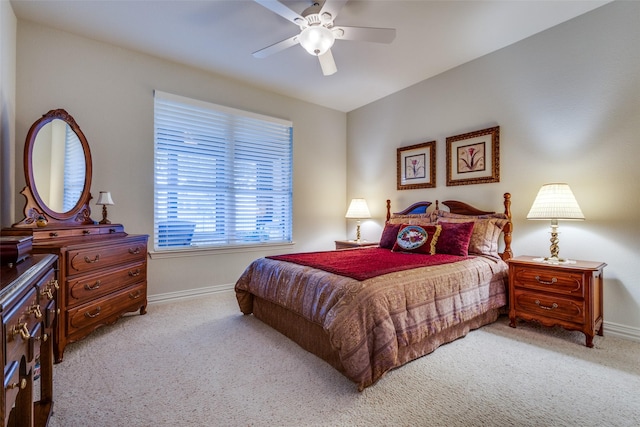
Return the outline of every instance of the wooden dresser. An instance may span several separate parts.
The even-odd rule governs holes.
[[[52,334],[56,317],[56,305],[57,283],[55,278],[54,267],[57,259],[56,255],[33,255],[16,264],[1,266],[0,310],[3,326],[2,330],[3,344],[2,352],[3,378],[4,385],[0,403],[0,410],[4,426],[46,426],[50,417],[53,403],[53,359]],[[40,367],[39,379],[35,378],[38,362]],[[39,400],[34,403],[34,396],[39,396]],[[39,383],[39,390],[35,389]]]
[[[593,347],[594,334],[603,335],[603,270],[606,264],[601,262],[583,261],[557,265],[544,263],[531,256],[522,256],[508,260],[509,268],[509,290],[510,306],[509,310],[510,326],[515,328],[517,318],[529,321],[536,321],[546,326],[558,325],[567,329],[581,331],[586,335],[586,347]]]
[[[56,363],[61,362],[66,345],[84,338],[98,327],[116,322],[124,313],[139,311],[141,315],[146,313],[147,299],[147,235],[129,235],[125,233],[122,225],[103,224],[79,226],[32,229],[34,253],[48,253],[57,255],[59,259],[57,275],[60,288],[58,303],[60,311],[57,327],[54,336],[54,354]],[[4,229],[3,234],[24,232],[24,230]]]

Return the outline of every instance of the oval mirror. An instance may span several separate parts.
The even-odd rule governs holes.
[[[54,119],[47,123],[39,129],[34,142],[31,160],[31,168],[33,172],[33,182],[34,188],[42,201],[52,212],[61,213],[72,211],[80,199],[85,182],[86,175],[84,150],[78,136],[64,120]]]
[[[25,146],[24,164],[27,186],[23,192],[27,198],[27,206],[25,210],[25,224],[31,224],[42,215],[46,220],[61,223],[75,223],[86,224],[91,223],[89,206],[92,164],[90,150],[84,135],[71,115],[62,109],[50,111],[32,125],[27,135]]]

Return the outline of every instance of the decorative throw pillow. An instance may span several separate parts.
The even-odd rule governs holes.
[[[386,223],[380,240],[379,247],[387,249],[392,249],[396,241],[397,236],[402,224],[394,224]]]
[[[474,254],[486,255],[499,258],[498,252],[499,238],[501,231],[509,220],[496,218],[480,219],[470,216],[466,218],[455,218],[451,217],[441,218],[437,221],[441,224],[445,222],[452,223],[463,223],[473,221],[474,225],[469,245],[468,252]]]
[[[437,216],[434,211],[430,213],[414,214],[392,214],[390,219],[388,222],[392,224],[410,224],[414,225],[431,224],[435,224],[437,220]]]
[[[408,252],[426,254],[432,255],[436,253],[436,244],[442,228],[440,225],[422,225],[422,226],[407,224],[403,224],[400,228],[394,245],[392,251],[399,252]]]
[[[469,250],[469,246],[474,226],[474,222],[465,222],[461,223],[447,222],[440,222],[442,229],[436,244],[436,253],[463,256],[468,256]]]

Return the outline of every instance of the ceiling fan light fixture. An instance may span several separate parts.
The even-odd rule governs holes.
[[[321,25],[314,25],[306,28],[301,32],[298,38],[300,45],[312,55],[317,56],[323,55],[325,53],[332,47],[335,41],[335,37],[331,30]]]

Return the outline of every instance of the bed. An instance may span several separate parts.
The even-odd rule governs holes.
[[[387,218],[379,246],[331,251],[281,255],[257,259],[250,264],[235,284],[235,291],[240,310],[245,315],[251,314],[283,334],[308,351],[320,357],[356,384],[359,391],[374,384],[387,372],[433,351],[440,346],[464,336],[470,331],[495,321],[507,303],[507,261],[511,256],[512,226],[510,208],[510,194],[506,193],[503,200],[504,212],[483,211],[463,202],[450,200],[439,203],[419,202],[393,215],[387,200]],[[424,244],[413,250],[413,239],[417,229]]]

